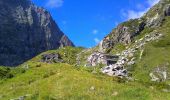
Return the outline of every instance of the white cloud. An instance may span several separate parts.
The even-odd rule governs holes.
[[[121,10],[121,12],[124,18],[129,20],[130,19],[140,18],[142,16],[153,6],[159,2],[161,0],[147,0],[146,2],[148,6],[149,7],[145,7],[141,10],[129,10],[124,11],[126,10]],[[140,9],[139,6],[140,5],[142,8],[142,6],[140,3],[139,5],[138,3],[137,8]]]
[[[127,12],[127,19],[133,19],[138,18],[144,15],[145,11],[146,13],[148,9],[147,9],[143,11],[139,11],[129,10]]]
[[[158,3],[160,0],[147,0],[147,2],[149,5],[151,7]]]
[[[99,31],[96,29],[95,28],[92,32],[93,34],[97,34]]]
[[[62,0],[48,0],[46,4],[47,7],[54,8],[58,8],[62,6],[63,6],[64,1]]]
[[[94,40],[96,44],[100,43],[100,40],[98,38],[94,38]]]

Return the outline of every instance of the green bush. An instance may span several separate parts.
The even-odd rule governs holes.
[[[14,76],[11,72],[10,68],[4,67],[0,67],[0,79],[11,78]]]

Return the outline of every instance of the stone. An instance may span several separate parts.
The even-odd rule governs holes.
[[[160,82],[168,80],[168,76],[167,69],[166,67],[157,67],[154,69],[153,70],[149,75],[151,77],[151,81]]]
[[[95,90],[95,88],[96,87],[92,86],[90,88],[91,91]]]
[[[56,53],[52,53],[48,54],[43,54],[41,58],[41,62],[50,63],[55,63],[62,62],[62,59],[60,55]]]
[[[126,64],[128,65],[134,65],[135,63],[135,61],[131,61]]]
[[[159,77],[158,79],[153,73],[150,73],[149,76],[151,77],[151,81],[155,81],[153,82],[158,81],[159,81]]]
[[[20,96],[20,97],[13,99],[9,99],[12,100],[26,100],[27,97],[31,96],[31,94],[27,94],[23,96]]]
[[[112,93],[112,96],[117,96],[118,95],[118,91],[117,93],[116,91]]]
[[[169,93],[170,91],[170,90],[166,89],[162,89],[163,92]]]
[[[170,5],[167,5],[165,9],[165,16],[170,16]]]
[[[110,65],[105,67],[101,69],[102,73],[104,73],[110,76],[116,76],[121,78],[126,77],[127,77],[128,73],[126,69],[122,68],[124,67],[118,64],[113,64],[115,65]]]
[[[130,47],[120,53],[118,59],[116,63],[112,64],[106,66],[101,69],[101,72],[110,76],[114,76],[122,78],[125,77],[128,79],[129,79],[128,72],[129,71],[124,68],[125,65],[129,65],[130,66],[135,64],[135,59],[134,55],[137,51],[141,49],[142,49],[141,52],[140,55],[139,59],[141,59],[142,55],[143,55],[144,49],[141,48],[143,48],[145,45],[148,38],[151,41],[159,39],[162,35],[162,34],[155,32],[154,32],[150,34],[145,36],[145,37],[138,40],[133,47]],[[153,73],[150,73],[151,80],[153,81],[157,81],[161,80]],[[162,70],[161,75],[163,78],[163,80],[166,80],[167,78],[167,74],[164,70],[163,72]],[[136,50],[136,48],[138,49]]]
[[[96,66],[100,64],[107,65],[113,64],[116,63],[119,57],[115,55],[111,55],[99,52],[95,52],[89,56],[87,60],[88,64],[86,65],[92,66]]]
[[[28,68],[29,70],[29,65],[27,64],[22,67],[27,70]]]

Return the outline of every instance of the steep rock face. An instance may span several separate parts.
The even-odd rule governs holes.
[[[60,29],[52,18],[49,12],[48,12],[44,9],[40,7],[35,6],[30,0],[0,0],[0,10],[1,8],[0,15],[0,65],[9,66],[14,66],[22,63],[27,60],[44,51],[51,49],[56,49],[60,47],[67,46],[74,46],[74,45]]]
[[[98,51],[103,52],[108,52],[115,44],[120,43],[127,44],[131,43],[132,40],[134,36],[138,35],[144,28],[145,27],[145,23],[141,20],[140,19],[136,19],[134,20],[130,20],[127,22],[125,22],[121,24],[116,28],[107,36],[103,39],[99,45],[100,50]]]
[[[136,35],[140,34],[144,29],[149,28],[151,29],[152,28],[160,27],[166,16],[170,16],[170,0],[160,0],[160,2],[153,7],[142,17],[138,19],[132,19],[126,22],[120,24],[117,28],[113,29],[113,31],[102,40],[99,45],[99,51],[102,52],[109,52],[116,44],[121,43],[126,44],[124,45],[131,43]]]

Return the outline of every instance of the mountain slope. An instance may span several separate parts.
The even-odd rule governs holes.
[[[160,84],[143,83],[139,81],[135,81],[125,82],[125,83],[117,78],[109,77],[100,73],[92,73],[93,69],[86,68],[82,67],[78,67],[71,65],[59,63],[54,63],[50,64],[39,62],[42,54],[16,68],[8,68],[0,67],[0,72],[8,70],[9,75],[5,78],[1,78],[0,83],[0,99],[3,100],[14,99],[18,99],[25,98],[25,100],[56,100],[60,99],[65,100],[71,99],[72,100],[86,99],[91,100],[97,99],[101,100],[105,99],[110,100],[146,100],[166,100],[170,97],[169,93],[163,92],[160,90],[165,88],[164,84]],[[44,54],[58,51],[49,51],[49,52],[42,53]],[[29,67],[25,67],[26,64]]]
[[[170,12],[170,0],[162,0],[149,10],[145,15],[138,19],[132,19],[126,22],[124,22],[119,25],[109,34],[103,39],[99,45],[93,48],[82,51],[79,56],[79,64],[82,65],[86,65],[86,66],[100,69],[100,73],[101,72],[110,76],[124,78],[128,80],[135,81],[142,83],[147,86],[151,84],[159,85],[162,84],[166,85],[165,91],[170,92],[170,53],[169,54],[170,47]],[[106,65],[106,61],[108,62],[112,60],[112,58],[107,59],[107,55],[114,57],[119,57],[117,61],[113,63],[115,64]]]
[[[92,100],[96,99],[103,100],[103,99],[110,100],[169,100],[170,96],[170,36],[170,0],[162,0],[147,12],[143,17],[138,19],[130,20],[121,24],[116,28],[97,46],[93,48],[89,49],[78,48],[72,47],[66,47],[55,50],[45,52],[15,68],[0,67],[0,100],[16,99],[35,100],[59,100],[57,99],[66,100],[78,100],[83,99]],[[114,64],[108,66],[100,63],[103,60],[102,57],[97,55],[96,52],[100,54],[115,55],[119,57],[119,61]],[[127,76],[123,77],[120,77],[114,73],[109,73],[121,70],[127,70]],[[97,63],[96,66],[88,66],[88,63],[92,63]],[[44,60],[51,60],[50,62],[42,60],[45,56],[50,58]],[[89,57],[94,59],[90,62],[89,61]],[[104,72],[109,71],[108,73],[104,73]]]
[[[110,52],[111,49],[117,44],[122,44],[127,45],[134,41],[134,39],[137,35],[141,34],[143,30],[149,29],[150,33],[151,32],[158,27],[160,27],[165,20],[166,17],[169,16],[170,16],[170,1],[168,0],[160,0],[160,2],[150,9],[143,17],[136,19],[132,19],[128,21],[124,22],[120,24],[108,35],[103,39],[99,45],[99,51],[104,52]]]
[[[47,50],[54,49],[65,46],[74,46],[74,45],[60,29],[52,18],[49,12],[48,12],[44,9],[35,5],[29,0],[0,0],[0,10],[1,8],[0,17],[0,46],[1,44],[0,51],[0,65],[7,66],[15,66],[20,64],[29,59],[30,59],[38,54]]]

